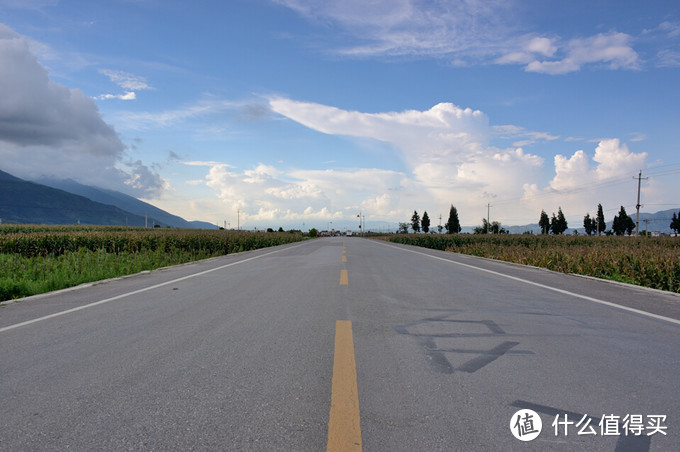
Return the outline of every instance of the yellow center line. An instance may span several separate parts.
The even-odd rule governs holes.
[[[334,359],[331,402],[328,429],[327,451],[362,451],[357,378],[351,321],[337,320],[336,325]]]
[[[346,256],[342,256],[342,262],[347,262],[347,258]]]
[[[346,269],[342,269],[344,270],[341,270],[340,279],[340,285],[348,285],[348,274]]]

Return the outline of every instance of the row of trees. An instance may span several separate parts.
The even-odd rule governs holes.
[[[585,215],[583,224],[586,234],[591,235],[595,233],[599,235],[603,233],[610,235],[613,234],[620,236],[626,234],[630,235],[636,227],[636,223],[631,217],[627,215],[625,208],[622,205],[618,214],[613,219],[611,231],[607,231],[603,212],[602,205],[598,204],[597,217],[592,219],[589,214]]]
[[[618,235],[631,234],[636,227],[635,221],[627,214],[625,209],[622,205],[619,212],[613,219],[611,231],[607,231],[602,205],[598,204],[596,217],[592,218],[589,213],[585,215],[583,225],[587,235],[597,234]],[[556,215],[553,211],[552,218],[542,209],[539,222],[542,235],[551,233],[556,235],[563,234],[568,228],[568,224],[560,206]],[[422,218],[414,210],[410,223],[399,223],[399,233],[408,233],[409,226],[415,232],[429,233],[431,222],[428,213],[424,212]],[[449,234],[461,232],[461,227],[456,207],[451,205],[448,219],[444,226],[438,225],[438,232],[441,233],[444,227]],[[474,234],[484,234],[489,233],[498,234],[509,233],[498,221],[490,223],[486,219],[482,219],[482,225],[474,228]],[[673,213],[673,217],[670,226],[676,233],[680,233],[680,214]]]
[[[422,220],[417,211],[414,211],[410,223],[399,223],[398,233],[408,233],[409,226],[416,233],[421,231],[426,233],[430,232],[430,228],[431,222],[428,214],[425,210],[422,217]],[[448,219],[444,226],[439,225],[437,228],[439,233],[441,233],[443,228],[445,228],[449,234],[460,232],[461,228],[457,210],[453,205],[451,205]]]
[[[591,218],[589,212],[584,218],[583,225],[587,235],[591,235],[595,233],[599,235],[603,233],[610,235],[613,234],[618,235],[631,234],[636,225],[632,218],[628,215],[622,205],[619,212],[614,218],[611,231],[606,231],[606,222],[604,217],[602,205],[598,204],[597,214],[595,218]],[[562,234],[567,230],[568,225],[560,206],[556,216],[554,212],[551,218],[542,210],[539,221],[542,234],[554,233],[552,234]]]
[[[557,235],[562,234],[568,229],[568,224],[566,219],[560,207],[559,206],[557,215],[553,212],[552,216],[553,217],[549,218],[546,212],[542,209],[539,221],[539,225],[541,229],[541,233],[544,234],[552,233]]]

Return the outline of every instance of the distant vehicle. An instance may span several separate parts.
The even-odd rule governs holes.
[[[349,237],[353,235],[352,231],[348,230],[347,232],[346,230],[346,236],[348,236]]]

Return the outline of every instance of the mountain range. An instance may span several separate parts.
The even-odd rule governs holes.
[[[81,184],[71,180],[62,180],[43,178],[33,181],[24,180],[0,170],[0,223],[60,224],[87,224],[108,225],[153,226],[158,225],[162,227],[216,229],[215,225],[207,222],[186,220],[133,197],[116,191]],[[640,231],[671,233],[670,224],[673,213],[680,212],[680,208],[650,213],[640,212]],[[375,221],[368,221],[366,227],[367,231],[382,232],[395,232],[398,226],[394,223]],[[540,226],[536,223],[519,226],[501,225],[512,234],[530,233],[541,234]],[[354,221],[339,221],[326,223],[329,229],[358,231],[358,219]],[[575,230],[584,234],[582,223],[566,230],[565,234],[571,234]],[[464,226],[461,231],[471,233],[475,227]],[[611,229],[612,217],[607,223],[607,229]],[[299,228],[301,225],[284,225]],[[436,231],[436,225],[431,228]]]
[[[184,228],[217,228],[214,224],[198,221],[189,221],[125,194],[115,191],[80,184],[71,180],[57,180],[44,178],[37,181],[27,181],[0,170],[0,220],[4,223],[53,224],[77,224],[153,226]]]

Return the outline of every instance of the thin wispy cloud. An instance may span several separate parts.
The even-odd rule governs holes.
[[[112,120],[123,129],[136,131],[171,127],[178,124],[183,124],[195,118],[223,113],[227,111],[236,110],[242,106],[244,102],[229,101],[208,99],[210,100],[201,100],[191,104],[175,109],[158,111],[159,112],[143,112],[119,111],[113,114]]]
[[[114,83],[125,90],[125,94],[103,94],[95,98],[102,100],[110,99],[131,100],[136,100],[136,91],[147,90],[153,89],[153,87],[149,85],[144,77],[136,75],[123,71],[118,70],[100,69],[99,72],[107,77]]]
[[[519,28],[515,2],[478,0],[459,2],[418,2],[410,0],[371,2],[370,7],[360,1],[335,2],[292,0],[275,0],[321,26],[337,26],[353,36],[359,43],[351,46],[328,44],[334,52],[348,56],[366,57],[393,56],[410,56],[442,58],[454,65],[463,66],[478,64],[512,64],[524,66],[525,71],[556,75],[578,71],[587,65],[611,69],[636,69],[640,67],[638,54],[633,48],[633,37],[627,34],[615,32],[599,34],[584,38],[562,38],[551,35],[542,37],[540,32],[529,34],[517,33]],[[661,27],[670,34],[677,32],[671,23]],[[674,61],[673,55],[667,53],[664,59],[668,62]]]

